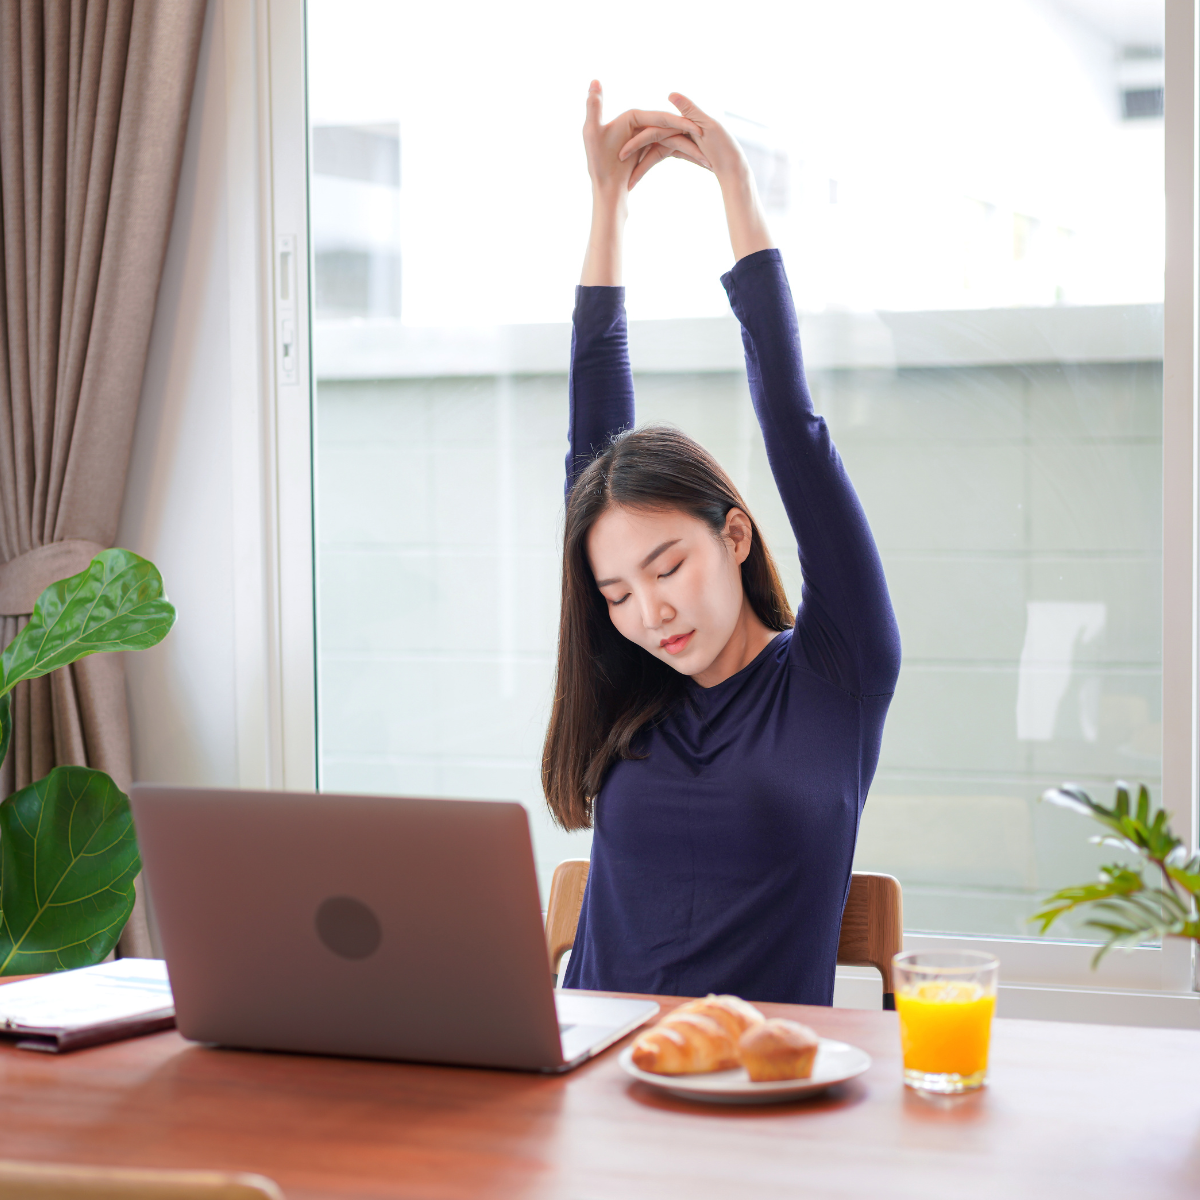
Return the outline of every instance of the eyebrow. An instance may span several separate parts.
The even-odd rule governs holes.
[[[674,539],[658,545],[639,565],[639,569],[645,569],[661,554],[683,539]],[[618,577],[597,581],[596,586],[602,588],[621,581]]]

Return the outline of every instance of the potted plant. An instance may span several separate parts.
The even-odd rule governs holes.
[[[1094,843],[1115,848],[1139,858],[1143,865],[1135,867],[1120,863],[1101,866],[1098,881],[1062,889],[1051,895],[1031,920],[1039,923],[1043,934],[1065,913],[1082,908],[1088,913],[1083,925],[1104,935],[1104,941],[1093,960],[1093,967],[1114,947],[1134,945],[1170,936],[1200,941],[1200,855],[1190,855],[1182,840],[1172,833],[1165,809],[1153,810],[1147,786],[1138,786],[1136,805],[1132,802],[1130,785],[1118,781],[1114,806],[1106,809],[1074,783],[1045,791],[1041,799],[1093,818],[1106,831],[1090,839]],[[1149,882],[1144,875],[1148,867],[1152,872]]]
[[[0,975],[54,971],[97,964],[112,951],[134,907],[134,879],[142,868],[127,798],[105,772],[77,766],[62,766],[0,801]],[[175,620],[175,610],[164,596],[161,575],[151,563],[124,549],[109,549],[96,556],[84,572],[51,585],[39,596],[27,626],[0,653],[0,764],[5,758],[11,737],[11,691],[20,682],[41,676],[94,653],[149,648],[163,639]]]

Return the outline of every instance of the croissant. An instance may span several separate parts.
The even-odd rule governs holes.
[[[689,1001],[675,1010],[674,1014],[695,1013],[706,1016],[722,1025],[735,1043],[749,1029],[763,1023],[765,1018],[757,1008],[737,996],[709,994],[705,997]]]
[[[632,1061],[639,1069],[658,1074],[669,1075],[699,1074],[730,1069],[739,1064],[734,1040],[722,1025],[712,1018],[695,1012],[687,1013],[676,1010],[635,1040],[632,1049]]]

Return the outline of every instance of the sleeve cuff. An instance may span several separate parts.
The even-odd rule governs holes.
[[[738,260],[731,269],[721,276],[721,282],[730,296],[734,289],[745,277],[771,265],[782,267],[782,256],[779,248],[770,248],[755,252]]]
[[[733,312],[744,325],[742,307],[740,301],[742,294],[752,298],[756,279],[760,280],[765,276],[781,280],[786,290],[786,274],[779,248],[769,248],[748,255],[737,261],[732,268],[721,276],[721,282],[725,289]]]
[[[625,289],[624,285],[616,286],[594,285],[590,286],[576,285],[575,292],[575,302],[577,306],[583,303],[595,304],[616,303],[623,303],[625,298]]]

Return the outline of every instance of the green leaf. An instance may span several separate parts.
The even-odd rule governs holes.
[[[1150,796],[1148,788],[1144,784],[1139,786],[1137,805],[1136,819],[1140,824],[1144,825],[1149,821],[1150,803]]]
[[[1186,867],[1167,866],[1166,870],[1168,875],[1194,896],[1200,897],[1200,871],[1194,861]]]
[[[1175,893],[1159,888],[1147,888],[1135,892],[1113,895],[1093,901],[1092,916],[1083,923],[1084,927],[1096,930],[1106,935],[1106,941],[1093,958],[1093,966],[1097,965],[1109,951],[1120,946],[1134,946],[1169,936],[1193,937],[1189,931],[1196,924],[1191,921],[1189,908]]]
[[[0,975],[51,971],[97,964],[112,950],[132,910],[135,896],[133,881],[141,866],[128,800],[105,773],[80,767],[57,767],[44,778],[0,802]]]
[[[1040,796],[1043,802],[1051,803],[1086,816],[1095,816],[1097,812],[1105,811],[1098,805],[1077,785],[1066,783],[1059,788],[1048,789]]]
[[[1082,905],[1093,904],[1119,896],[1129,896],[1145,890],[1145,884],[1141,873],[1118,864],[1101,867],[1101,877],[1098,882],[1061,889],[1046,899],[1043,906],[1029,921],[1041,924],[1040,932],[1044,934],[1057,919],[1066,913]]]
[[[8,693],[2,693],[0,697],[0,766],[2,766],[8,750],[12,733],[11,698]]]
[[[164,597],[162,579],[153,564],[124,549],[109,549],[98,554],[84,572],[51,585],[39,596],[28,624],[0,655],[0,694],[8,692],[20,681],[41,676],[96,652],[144,649],[159,643],[174,623],[175,610]]]
[[[1116,797],[1114,810],[1114,814],[1119,818],[1128,817],[1130,810],[1130,799],[1127,785],[1122,782],[1118,781],[1116,792]]]
[[[1160,862],[1181,847],[1183,842],[1170,831],[1166,809],[1160,809],[1150,818],[1151,801],[1148,789],[1142,784],[1139,788],[1136,816],[1130,813],[1130,795],[1128,785],[1118,782],[1114,806],[1110,809],[1095,802],[1077,785],[1065,784],[1060,788],[1046,790],[1041,799],[1092,817],[1097,823],[1112,831],[1113,837],[1094,838],[1098,843],[1112,845]]]

